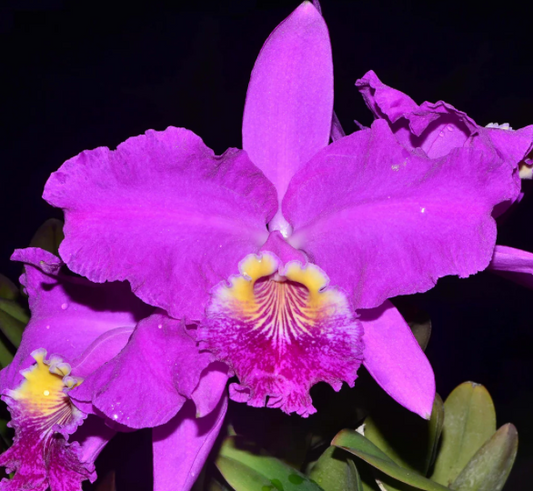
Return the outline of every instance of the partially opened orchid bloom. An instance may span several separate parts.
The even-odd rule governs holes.
[[[65,238],[59,252],[69,268],[95,282],[128,280],[135,295],[188,325],[195,324],[200,347],[228,365],[241,382],[230,387],[231,398],[256,406],[276,407],[305,416],[315,412],[308,389],[323,380],[338,391],[343,381],[353,386],[361,362],[389,394],[406,407],[428,418],[435,393],[433,371],[407,325],[387,298],[429,290],[439,277],[453,274],[464,277],[486,268],[492,257],[497,229],[491,214],[495,205],[517,197],[512,168],[499,158],[475,148],[457,148],[436,159],[403,145],[383,120],[329,145],[333,108],[333,73],[327,25],[313,5],[305,1],[268,38],[257,60],[249,84],[243,121],[243,149],[231,149],[216,157],[192,131],[174,127],[128,139],[114,151],[104,148],[86,151],[66,162],[48,181],[43,198],[66,211]],[[90,401],[109,418],[116,414],[108,399],[98,397],[103,384],[116,401],[126,400],[125,384],[144,393],[159,390],[159,370],[129,379],[125,369],[122,378],[111,383],[96,377],[70,392],[74,399]],[[145,362],[160,364],[158,356],[176,364],[189,364],[186,353],[178,357],[169,344],[159,344],[157,322],[143,333],[143,344],[154,343],[153,357]],[[152,425],[154,419],[139,412],[138,424]],[[127,411],[116,419],[123,424]],[[128,347],[122,353],[127,364]]]
[[[446,155],[455,148],[469,147],[497,155],[517,170],[515,177],[519,188],[519,177],[531,179],[531,162],[530,154],[533,148],[533,125],[515,130],[507,123],[502,124],[490,123],[485,127],[479,125],[464,112],[443,101],[434,103],[426,102],[419,105],[407,95],[384,84],[372,70],[355,83],[368,106],[376,118],[387,121],[395,135],[406,147],[422,149],[429,157],[436,158]]]

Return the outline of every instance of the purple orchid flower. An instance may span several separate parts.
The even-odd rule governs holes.
[[[171,127],[129,139],[113,151],[103,148],[84,152],[65,163],[48,181],[43,198],[66,211],[65,238],[59,252],[69,268],[95,282],[128,280],[136,296],[188,324],[198,324],[197,338],[201,348],[228,365],[241,381],[229,387],[231,398],[256,406],[276,407],[305,416],[314,412],[308,389],[323,380],[338,391],[343,381],[352,386],[361,362],[389,394],[406,407],[428,418],[436,389],[431,367],[406,324],[387,298],[429,290],[439,277],[452,274],[464,277],[485,269],[492,258],[496,236],[493,207],[517,197],[512,167],[495,154],[476,148],[456,148],[444,155],[430,156],[405,145],[383,120],[329,145],[333,108],[333,81],[331,52],[326,25],[317,10],[306,1],[272,33],[260,53],[251,76],[243,119],[243,148],[215,156],[196,135],[185,129]],[[97,396],[107,379],[96,374],[71,392],[73,398],[92,402],[105,416],[113,417],[112,401],[136,398],[123,389],[132,381],[126,377],[106,386],[107,400]],[[139,350],[153,344],[151,363],[163,365],[157,356],[185,365],[188,358],[159,342],[157,325],[147,326]],[[156,369],[151,376],[135,377],[135,391],[154,394],[155,404],[171,404],[153,392],[163,371]],[[139,413],[138,425],[154,425],[154,419],[135,410],[135,399],[128,410]],[[128,364],[126,348],[123,363]]]
[[[81,490],[81,481],[85,479],[95,480],[94,460],[115,432],[104,424],[100,418],[89,417],[73,405],[68,395],[91,372],[119,352],[126,343],[136,323],[153,310],[133,296],[125,284],[94,285],[86,280],[67,276],[60,271],[62,263],[56,256],[36,248],[15,251],[12,259],[25,263],[26,270],[20,279],[28,295],[32,315],[16,355],[11,364],[0,372],[0,387],[2,398],[7,404],[12,416],[11,426],[15,429],[14,445],[0,456],[0,464],[15,474],[12,480],[3,479],[0,485],[1,490],[39,489],[66,490]]]
[[[228,376],[195,350],[195,342],[184,332],[180,323],[156,312],[133,295],[125,284],[115,283],[100,285],[66,275],[61,271],[62,261],[44,250],[30,248],[15,252],[12,259],[23,262],[27,269],[21,280],[28,294],[32,316],[13,362],[0,373],[0,392],[12,415],[11,426],[15,428],[15,440],[13,446],[0,456],[0,464],[15,474],[12,480],[4,479],[0,484],[0,490],[44,489],[71,491],[80,490],[82,480],[96,480],[94,461],[109,439],[119,430],[135,429],[135,421],[130,425],[118,425],[115,418],[106,418],[91,404],[74,401],[70,395],[74,388],[82,388],[100,368],[120,366],[121,352],[127,345],[130,351],[149,326],[156,322],[163,339],[173,337],[173,345],[193,352],[189,359],[194,368],[186,367],[187,373],[173,372],[178,381],[167,380],[166,396],[172,399],[172,411],[160,416],[160,426],[154,429],[154,464],[159,476],[168,468],[175,472],[170,489],[176,486],[186,489],[192,485],[207,456],[221,425],[227,402],[222,393]],[[152,360],[136,358],[137,366],[129,373],[131,378],[153,368]],[[150,410],[149,395],[136,394],[146,411]],[[119,403],[114,411],[124,412]],[[196,408],[187,398],[198,401]],[[105,398],[105,388],[101,388],[101,396]],[[121,375],[111,372],[111,377]]]

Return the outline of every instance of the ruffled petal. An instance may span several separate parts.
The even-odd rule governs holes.
[[[211,355],[198,352],[195,341],[187,334],[181,322],[170,318],[163,313],[156,313],[139,323],[126,347],[115,357],[85,379],[84,383],[69,394],[76,403],[91,403],[97,410],[116,423],[132,428],[152,427],[166,423],[179,411],[185,400],[189,398],[198,385],[201,374],[211,361]]]
[[[194,484],[205,462],[221,428],[227,408],[227,396],[223,395],[215,409],[207,416],[200,418],[196,418],[194,405],[191,401],[187,402],[181,411],[169,422],[152,430],[153,438],[154,484],[154,491],[172,491],[177,490],[188,491]]]
[[[428,360],[409,327],[395,307],[387,300],[378,308],[359,311],[361,322],[363,326],[365,347],[363,363],[371,375],[386,392],[400,404],[426,419],[430,417],[435,396],[435,380],[432,368]]]
[[[22,372],[23,382],[13,390],[4,390],[2,398],[7,404],[12,416],[11,426],[15,428],[15,437],[13,445],[0,457],[0,465],[5,466],[7,473],[16,472],[11,480],[4,479],[0,484],[0,490],[18,491],[22,489],[33,489],[45,491],[49,487],[55,491],[81,491],[81,482],[86,479],[95,480],[94,461],[84,459],[80,445],[76,442],[68,443],[68,438],[82,423],[85,415],[72,404],[67,394],[70,389],[82,381],[70,376],[70,366],[57,357],[45,360],[46,350],[38,350],[31,353],[37,363]]]
[[[486,152],[494,152],[510,165],[516,168],[533,147],[533,125],[514,131],[506,127],[495,127],[487,128],[479,126],[465,113],[442,101],[435,103],[425,102],[419,106],[407,95],[382,83],[373,71],[369,71],[365,76],[356,83],[367,105],[377,118],[382,118],[387,120],[399,140],[408,148],[422,148],[429,157],[436,158],[446,155],[456,147],[473,147]]]
[[[328,144],[331,130],[333,105],[333,71],[330,42],[327,27],[321,15],[311,3],[304,2],[274,30],[265,43],[256,61],[249,83],[243,119],[243,147],[253,161],[276,186],[281,201],[290,180],[301,164],[305,163],[319,150]]]
[[[52,174],[45,188],[44,197],[50,204],[65,209],[65,239],[60,246],[60,254],[70,269],[96,282],[128,280],[135,294],[148,303],[163,308],[178,318],[201,319],[210,288],[230,273],[245,254],[258,249],[267,238],[266,224],[274,216],[277,206],[276,192],[273,186],[249,160],[244,152],[232,149],[219,157],[206,147],[200,138],[188,130],[170,127],[161,132],[149,131],[144,135],[128,139],[113,152],[103,147],[84,152],[68,161],[56,172]]]
[[[488,269],[504,277],[529,288],[533,289],[533,254],[529,252],[505,246],[501,246],[497,245],[494,250],[494,254]]]
[[[272,252],[263,252],[261,256],[249,255],[239,265],[240,276],[231,276],[229,283],[223,282],[214,288],[204,324],[199,327],[198,337],[201,347],[213,352],[216,358],[228,363],[241,382],[230,386],[230,398],[254,406],[280,407],[286,413],[296,412],[304,417],[315,412],[309,393],[310,387],[321,381],[327,382],[336,390],[340,390],[343,380],[353,387],[362,358],[362,330],[344,294],[335,288],[328,287],[328,277],[315,265],[291,261],[284,264]]]
[[[435,160],[405,149],[396,139],[385,121],[377,119],[370,130],[359,131],[332,144],[315,156],[292,180],[283,203],[283,212],[295,231],[288,240],[295,248],[303,250],[311,261],[326,271],[332,283],[346,291],[355,308],[372,308],[395,296],[425,291],[431,288],[439,277],[452,274],[466,277],[486,268],[491,260],[496,237],[496,226],[491,214],[494,206],[513,197],[515,192],[513,170],[498,157],[487,163],[486,155],[473,149],[456,149],[445,157]],[[473,168],[482,168],[484,172],[472,172]]]
[[[20,280],[28,295],[31,314],[31,319],[24,332],[21,344],[12,363],[0,372],[0,390],[13,387],[22,381],[19,371],[33,361],[31,354],[35,349],[42,348],[53,354],[57,353],[71,363],[78,357],[100,336],[116,328],[132,329],[140,319],[150,314],[153,308],[144,304],[132,294],[127,284],[115,283],[97,285],[83,279],[65,275],[60,270],[63,263],[55,256],[43,250],[34,248],[15,251],[11,259],[25,263],[25,271]]]

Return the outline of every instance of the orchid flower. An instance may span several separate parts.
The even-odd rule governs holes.
[[[73,401],[70,396],[74,387],[82,387],[87,379],[102,366],[113,368],[120,364],[121,352],[126,345],[133,346],[154,322],[165,340],[173,336],[173,346],[194,353],[188,358],[195,366],[182,367],[186,372],[174,370],[175,382],[161,379],[166,385],[165,397],[172,398],[171,412],[160,415],[160,426],[154,429],[154,465],[157,470],[169,468],[174,472],[172,486],[187,488],[193,484],[217,435],[225,413],[226,399],[222,393],[227,378],[222,371],[222,388],[216,393],[217,367],[195,350],[195,343],[183,330],[180,323],[158,313],[135,297],[124,284],[96,285],[86,280],[66,275],[61,271],[62,261],[44,250],[31,248],[14,252],[13,259],[25,263],[26,271],[21,280],[28,294],[32,316],[13,362],[0,373],[0,391],[12,415],[11,426],[15,428],[15,440],[13,446],[0,456],[0,464],[15,474],[12,480],[4,479],[0,484],[0,490],[41,489],[80,491],[82,480],[96,480],[94,461],[116,430],[127,431],[135,428],[135,412],[128,412],[124,425],[117,424],[115,417],[105,418],[88,403]],[[144,376],[144,372],[155,368],[152,357],[144,350],[145,359],[130,373],[130,377]],[[151,408],[141,393],[135,395],[144,402],[143,407],[146,412]],[[128,411],[118,403],[115,407],[115,414]],[[120,373],[112,373],[107,382],[120,378]]]
[[[60,271],[62,262],[55,256],[38,248],[15,251],[12,259],[25,263],[26,271],[20,279],[28,295],[32,315],[17,353],[11,364],[0,372],[0,386],[2,398],[7,404],[12,416],[11,426],[15,429],[14,445],[0,456],[0,464],[15,474],[12,480],[3,479],[0,485],[1,490],[39,489],[66,490],[78,490],[83,479],[95,480],[94,460],[115,432],[104,424],[100,418],[90,417],[73,405],[68,395],[73,388],[81,384],[86,376],[119,352],[126,343],[136,323],[154,310],[133,296],[125,284],[94,285],[86,280],[67,276]]]
[[[65,211],[65,238],[59,253],[70,269],[96,282],[127,280],[138,297],[188,325],[196,324],[199,347],[230,367],[240,380],[230,386],[230,398],[256,406],[276,407],[305,416],[315,412],[308,389],[323,380],[338,391],[343,381],[352,386],[362,362],[382,387],[401,404],[426,418],[430,415],[435,389],[432,369],[403,319],[387,299],[430,289],[439,277],[452,274],[464,277],[485,269],[492,258],[497,228],[491,213],[496,205],[517,198],[512,166],[494,154],[475,148],[456,148],[434,158],[404,144],[383,120],[328,145],[333,115],[333,76],[330,43],[325,22],[310,2],[304,2],[269,36],[255,64],[248,89],[243,120],[243,147],[217,156],[191,131],[173,127],[128,139],[114,151],[104,148],[86,151],[66,162],[48,181],[43,198]],[[97,396],[107,378],[95,372],[82,386],[71,391],[71,398],[89,401],[107,417],[113,417],[112,399],[135,408],[137,391],[154,394],[157,404],[170,404],[153,392],[160,387],[158,370],[140,377],[124,378],[107,385],[108,399]],[[147,327],[142,346],[154,345],[152,353],[172,360],[174,349],[160,344],[157,324]],[[135,360],[141,343],[123,355]],[[140,415],[138,423],[150,426],[153,421]],[[133,394],[125,394],[124,385],[134,383]],[[186,355],[175,360],[176,364],[188,364]],[[126,412],[117,419],[125,425]]]

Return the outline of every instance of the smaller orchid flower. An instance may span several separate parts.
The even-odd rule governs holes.
[[[50,253],[39,249],[31,248],[15,252],[12,259],[23,262],[27,270],[20,280],[28,293],[32,316],[13,362],[0,373],[0,391],[12,415],[11,426],[15,428],[15,440],[13,446],[0,456],[0,464],[16,475],[11,479],[0,482],[0,490],[45,489],[69,491],[80,490],[82,480],[95,481],[94,460],[117,430],[135,429],[135,425],[120,425],[112,415],[108,419],[92,405],[72,398],[74,389],[80,389],[102,374],[103,366],[112,369],[120,364],[123,349],[138,348],[137,365],[130,374],[144,376],[145,371],[155,368],[150,355],[137,343],[151,325],[167,340],[175,326],[174,339],[182,333],[180,345],[185,350],[195,350],[195,343],[177,322],[153,313],[153,308],[144,304],[134,296],[124,284],[95,285],[86,280],[65,275],[61,270],[62,262]],[[196,405],[178,392],[183,389],[183,378],[191,384],[192,376],[182,377],[178,371],[165,370],[178,379],[173,390],[170,379],[164,391],[155,386],[153,394],[132,393],[131,397],[142,401],[145,412],[154,405],[161,410],[158,398],[167,397],[172,403],[165,415],[167,423],[154,429],[154,473],[159,480],[172,478],[173,485],[185,489],[193,484],[217,435],[225,413],[226,401],[223,390],[227,377],[199,355],[188,358],[195,362],[196,383],[190,390]],[[115,408],[115,414],[124,412],[119,403]],[[213,390],[218,379],[220,390]],[[130,386],[126,384],[122,389],[127,393]],[[128,424],[129,416],[123,420]]]
[[[60,270],[62,263],[56,256],[36,248],[15,251],[11,259],[24,262],[26,269],[20,280],[28,295],[32,315],[14,359],[0,374],[0,387],[2,398],[7,404],[12,416],[11,426],[15,428],[15,439],[12,447],[0,456],[0,464],[16,475],[10,480],[4,479],[0,484],[0,490],[40,489],[65,490],[79,490],[84,479],[95,480],[94,460],[115,432],[104,424],[100,418],[89,417],[74,405],[69,396],[71,390],[82,383],[85,376],[119,352],[126,342],[138,320],[149,314],[152,309],[135,298],[124,284],[94,285],[86,280],[65,276]]]
[[[315,412],[309,393],[311,386],[323,380],[338,390],[344,381],[352,387],[362,362],[390,395],[410,410],[429,418],[435,392],[432,369],[404,320],[388,299],[400,295],[426,291],[442,276],[453,274],[465,277],[486,268],[492,257],[497,229],[492,213],[494,207],[517,196],[512,168],[500,158],[476,148],[457,148],[435,158],[403,145],[385,120],[329,144],[333,110],[333,73],[329,38],[323,18],[309,2],[304,2],[273,32],[261,50],[250,79],[243,120],[243,151],[232,149],[217,157],[192,131],[171,127],[129,139],[114,151],[104,148],[86,151],[66,162],[48,181],[43,198],[66,211],[65,238],[59,251],[69,268],[95,282],[127,280],[138,297],[190,325],[196,325],[200,347],[231,368],[241,382],[230,385],[230,397],[254,406],[269,406],[306,416]],[[110,402],[125,399],[125,386],[148,395],[177,365],[191,366],[188,354],[161,340],[157,322],[138,333],[138,346],[154,346],[145,364],[157,367],[139,374],[138,350],[126,348],[115,360],[132,369],[101,367],[102,375],[72,391],[72,398],[90,402],[110,418],[115,412]],[[136,424],[162,424],[159,412],[152,407]],[[130,404],[124,415],[140,415],[139,405]],[[107,399],[100,397],[102,391],[114,394]]]

